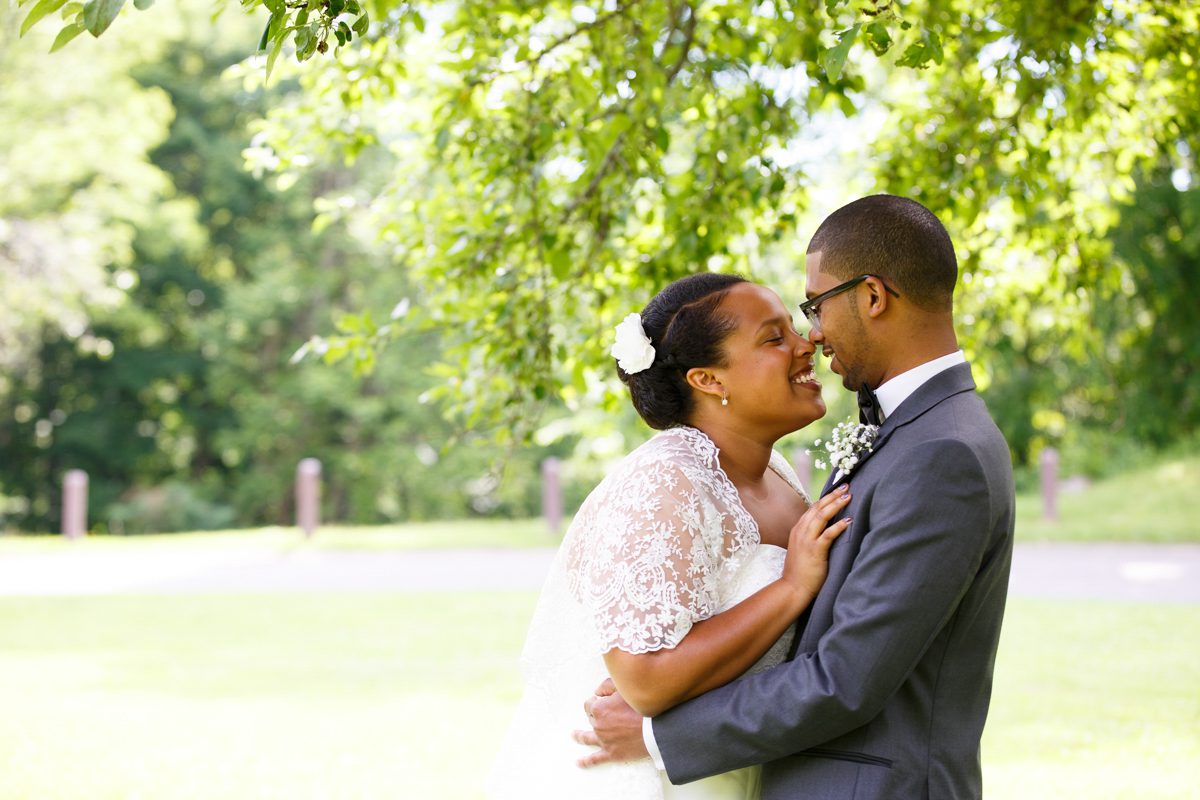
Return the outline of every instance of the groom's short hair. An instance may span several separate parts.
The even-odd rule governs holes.
[[[952,242],[945,228],[932,212],[914,200],[893,195],[879,194],[855,200],[832,213],[824,220],[810,241],[807,252],[821,252],[821,271],[846,280],[865,273],[881,278],[901,295],[922,308],[932,311],[949,311],[952,307],[952,297],[957,278],[957,262]]]

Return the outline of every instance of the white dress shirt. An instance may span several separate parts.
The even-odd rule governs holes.
[[[954,366],[966,363],[965,355],[960,349],[952,353],[926,362],[894,377],[874,390],[885,420],[916,390],[934,376]],[[643,717],[643,737],[652,761],[659,770],[665,770],[665,765],[653,734],[651,717]]]

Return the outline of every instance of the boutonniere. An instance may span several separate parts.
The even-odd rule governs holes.
[[[816,440],[815,445],[819,447],[824,446],[829,456],[830,464],[843,474],[849,474],[864,456],[872,451],[878,431],[878,426],[847,421],[839,424],[835,427],[828,441]],[[825,469],[827,465],[822,459],[817,459],[814,464],[820,469]]]

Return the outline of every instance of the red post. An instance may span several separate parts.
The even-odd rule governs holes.
[[[295,491],[297,524],[309,539],[318,527],[321,465],[316,458],[305,458],[298,463]]]
[[[542,505],[543,515],[552,534],[558,535],[561,527],[563,512],[563,504],[561,484],[561,461],[554,457],[549,457],[542,464]]]
[[[78,540],[86,534],[87,528],[88,478],[86,471],[75,469],[65,473],[63,484],[62,521],[63,535],[72,540]]]
[[[1040,458],[1040,472],[1043,506],[1043,518],[1052,521],[1058,520],[1058,516],[1056,503],[1058,490],[1058,474],[1059,456],[1055,449],[1048,447],[1042,451]]]

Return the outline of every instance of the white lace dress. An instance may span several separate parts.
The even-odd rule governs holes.
[[[615,647],[634,654],[676,647],[694,624],[736,604],[780,576],[786,550],[760,542],[757,526],[719,464],[717,446],[695,428],[681,427],[659,433],[624,459],[590,494],[569,528],[536,607],[522,655],[524,693],[487,783],[488,797],[644,800],[755,800],[759,795],[757,766],[676,788],[647,760],[581,770],[574,763],[592,749],[575,744],[570,732],[589,727],[581,705],[607,675],[601,654]],[[765,669],[785,660],[791,634],[780,640],[750,671]],[[803,496],[804,492],[787,460],[773,452],[769,466]]]

